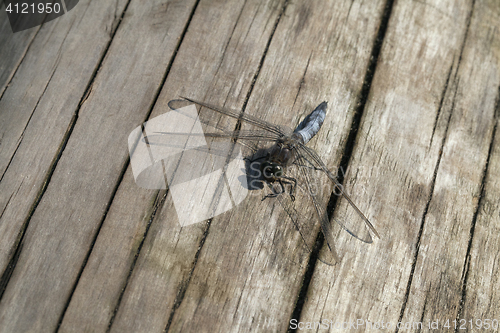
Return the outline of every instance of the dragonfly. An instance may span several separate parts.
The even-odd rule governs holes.
[[[371,231],[378,239],[380,237],[374,226],[355,204],[335,175],[328,169],[316,151],[306,145],[319,131],[326,116],[327,102],[320,103],[295,129],[271,123],[249,114],[232,110],[182,96],[182,99],[171,100],[168,104],[173,111],[182,112],[183,108],[193,104],[220,115],[235,119],[238,124],[231,130],[208,118],[200,121],[213,131],[203,131],[198,134],[189,131],[183,134],[190,136],[199,135],[214,141],[225,139],[233,144],[231,149],[219,149],[215,146],[210,148],[196,144],[186,146],[181,144],[183,149],[205,150],[209,155],[234,156],[234,145],[242,146],[245,153],[247,180],[245,186],[251,190],[267,188],[268,193],[261,200],[275,198],[286,212],[298,230],[309,251],[313,249],[304,236],[304,228],[310,228],[310,218],[301,217],[301,210],[296,208],[297,203],[307,201],[313,206],[311,218],[319,224],[327,245],[329,254],[327,259],[317,259],[330,266],[340,261],[334,246],[334,237],[332,220],[352,236],[366,243],[372,243]],[[326,210],[326,205],[323,201],[325,196],[320,193],[321,181],[324,177],[337,195],[345,199],[348,207],[354,210],[355,219],[344,221],[336,217],[329,217]],[[179,136],[178,132],[159,131],[148,132],[144,139],[148,145],[175,145],[170,139],[174,136]],[[182,167],[175,163],[164,168],[177,170]],[[253,126],[251,130],[240,129],[243,124]],[[192,159],[191,164],[200,164],[198,160]],[[227,164],[230,159],[225,159],[223,164]],[[264,148],[261,144],[268,144]]]

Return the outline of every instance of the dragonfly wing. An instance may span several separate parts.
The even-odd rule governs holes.
[[[346,218],[342,219],[338,218],[333,218],[344,230],[354,237],[364,242],[369,243],[373,242],[370,230],[376,237],[380,236],[372,224],[368,219],[355,204],[348,194],[346,192],[342,184],[337,180],[336,176],[331,173],[314,150],[304,145],[299,145],[297,154],[302,156],[303,167],[315,169],[322,171],[334,185],[334,192],[335,194],[343,197],[347,203],[346,209],[352,209],[356,213],[350,218]]]
[[[287,214],[292,222],[299,233],[306,248],[310,253],[314,248],[315,237],[308,241],[308,238],[311,238],[310,231],[311,227],[310,218],[299,212],[295,207],[295,202],[291,200],[291,199],[288,193],[284,193],[277,196],[277,200],[283,209]],[[330,251],[323,257],[317,259],[328,265],[335,265],[339,260],[338,256],[333,246],[332,240],[327,241],[328,245]],[[328,233],[328,229],[327,231],[323,231],[323,233]],[[315,214],[317,212],[312,212]],[[322,226],[323,229],[323,223]]]
[[[221,157],[229,157],[230,161],[238,157],[235,156],[241,155],[238,153],[243,150],[246,151],[247,147],[240,144],[229,141],[215,141],[202,146],[192,146],[179,143],[173,138],[176,134],[174,133],[169,133],[167,134],[155,134],[146,136],[142,139],[147,145],[156,149],[162,149],[156,147],[165,147],[165,148],[184,153],[193,151],[198,152],[202,161],[204,156],[213,155]]]
[[[297,155],[296,157],[299,163],[289,167],[288,169],[290,176],[296,178],[297,182],[296,197],[296,202],[308,205],[313,208],[311,217],[302,220],[309,224],[311,220],[319,222],[326,242],[329,250],[322,254],[319,260],[330,265],[339,262],[339,257],[335,249],[335,242],[334,235],[328,215],[325,209],[328,199],[323,187],[318,182],[318,177],[321,173],[313,168],[304,165],[306,162],[303,156]],[[307,227],[311,228],[311,224]]]
[[[239,112],[215,106],[208,103],[202,102],[187,98],[172,100],[168,103],[169,107],[173,110],[177,110],[193,103],[229,117],[240,120],[257,127],[265,131],[272,133],[278,137],[290,136],[293,131],[290,128],[279,126],[273,124],[251,115],[241,112]]]

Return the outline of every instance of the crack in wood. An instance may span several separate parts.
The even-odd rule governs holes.
[[[37,101],[21,133],[21,134],[18,139],[16,147],[13,153],[10,158],[8,163],[5,168],[0,178],[0,182],[2,181],[10,166],[10,165],[14,159],[24,137],[26,131],[36,110],[48,87],[52,79],[55,72],[56,66],[55,66],[52,71],[51,75],[46,84],[43,91]],[[58,59],[55,64],[59,64],[59,56]]]
[[[126,278],[121,289],[121,290],[109,321],[108,326],[106,332],[110,332],[112,326],[117,313],[131,277],[144,244],[150,228],[154,220],[158,210],[162,208],[166,200],[168,194],[168,190],[159,190],[156,194],[155,200],[143,235],[131,264]],[[118,183],[116,190],[118,189],[119,185],[123,179],[123,176],[127,168],[129,163],[128,162],[124,169],[122,177]],[[89,253],[82,267],[81,273],[82,273],[86,263],[89,259],[91,250]],[[92,248],[97,238],[98,233],[97,231],[96,236],[92,244]],[[59,323],[59,327],[62,322],[64,314],[63,314]],[[71,298],[69,298],[67,306],[69,306],[69,302]],[[112,198],[114,198],[116,191],[113,194]],[[78,281],[81,275],[80,275],[76,281]],[[76,288],[77,282],[75,285],[75,290]],[[105,219],[105,215],[103,221],[103,223]]]
[[[405,294],[399,317],[398,322],[402,321],[411,289],[411,287],[419,253],[420,244],[425,224],[425,221],[431,201],[432,201],[435,185],[437,175],[442,156],[443,150],[446,140],[450,122],[453,114],[459,82],[457,78],[463,53],[467,39],[468,32],[470,27],[475,0],[472,0],[472,4],[469,16],[468,14],[465,32],[455,73],[453,82],[455,86],[454,93],[450,110],[450,114],[447,121],[446,126],[434,171],[433,177],[431,181],[430,188],[429,197],[423,212],[421,223],[417,237],[417,242],[415,247],[415,251]],[[399,328],[396,328],[395,332],[399,332]]]
[[[446,140],[449,127],[455,104],[457,89],[458,91],[458,83],[455,87],[455,91],[449,116],[447,120],[446,126],[438,156],[432,179],[430,185],[429,197],[427,201],[422,215],[421,222],[419,230],[417,237],[417,242],[415,247],[415,251],[405,294],[399,317],[398,322],[402,321],[406,307],[407,302],[410,294],[413,277],[415,270],[419,254],[420,244],[422,237],[425,224],[425,220],[427,216],[428,210],[433,197],[436,180],[442,156],[443,150]],[[396,328],[396,333],[400,330]],[[458,72],[458,66],[457,69]]]
[[[212,219],[207,222],[207,226],[203,236],[201,239],[190,273],[187,279],[181,283],[171,312],[166,326],[164,332],[168,332],[174,317],[176,311],[181,305],[195,269],[202,248],[208,235]],[[244,101],[241,112],[244,112],[260,72],[263,66],[269,47],[281,18],[287,8],[288,0],[285,0],[279,14],[278,15],[261,58],[247,94]],[[237,130],[241,125],[241,121],[239,119],[235,127]],[[226,96],[226,102],[228,97]]]
[[[25,235],[32,217],[46,190],[47,189],[58,162],[60,159],[76,122],[76,114],[72,119],[64,136],[61,144],[55,156],[52,161],[41,187],[31,207],[28,212],[27,216],[21,227],[12,249],[11,251],[13,254],[9,259],[6,268],[0,278],[0,301],[3,296],[17,263],[22,250],[24,238]]]
[[[430,142],[428,147],[428,151],[431,149],[435,132],[439,118],[441,112],[445,97],[446,93],[448,89],[449,80],[453,69],[453,65],[454,61],[452,61],[444,87],[441,95],[441,99],[436,113],[436,117],[434,122],[434,126],[432,132]]]
[[[108,325],[107,332],[110,331],[116,315],[120,306],[124,294],[145,240],[148,234],[149,229],[158,209],[164,206],[168,192],[168,189],[158,203],[158,197],[162,191],[157,192],[154,206],[140,244],[122,288]],[[76,288],[87,263],[101,228],[106,218],[108,210],[113,201],[117,191],[130,164],[130,160],[129,158],[122,168],[122,172],[117,182],[100,224],[81,268],[65,307],[58,322],[57,330],[60,328],[66,311],[69,306],[72,296]],[[151,104],[150,110],[147,113],[145,121],[149,118],[161,92],[181,44],[186,34],[188,28],[200,1],[198,0],[195,3],[185,26],[182,32],[172,57],[168,64],[167,68],[164,75]],[[131,1],[129,0],[123,11],[121,18],[123,18]],[[100,67],[105,56],[109,48],[109,45],[100,62],[98,67]],[[120,19],[114,30],[116,32],[122,20]],[[95,76],[95,74],[88,89],[89,91],[91,89]],[[88,93],[84,95],[88,97]]]
[[[305,78],[309,65],[312,55],[313,52],[311,52],[308,58],[307,63],[302,76],[301,80],[300,80],[298,89],[294,101],[292,105],[292,110],[295,105],[299,94],[303,85],[305,82]]]
[[[473,242],[477,218],[483,206],[483,200],[485,196],[485,191],[486,179],[488,174],[488,170],[494,146],[498,124],[498,117],[496,120],[492,133],[490,141],[489,149],[486,162],[482,172],[481,183],[480,187],[481,189],[479,199],[474,211],[470,229],[469,234],[468,244],[466,253],[464,265],[461,278],[462,282],[462,291],[459,306],[457,313],[456,320],[459,321],[463,314],[463,306],[465,303],[467,295],[467,285],[470,269],[469,271],[470,266],[472,243]],[[496,108],[498,111],[498,100],[500,100],[500,90],[497,99],[497,103]],[[457,332],[458,328],[454,331]]]
[[[59,161],[64,151],[75,126],[80,108],[78,107],[74,114],[62,139],[59,147],[55,155],[45,176],[45,180],[42,185],[26,218],[19,232],[18,238],[14,244],[13,256],[10,258],[5,270],[0,278],[0,299],[2,298],[15,268],[22,250],[22,246],[26,232],[29,226],[30,221],[36,209],[47,189]],[[111,38],[108,43],[89,82],[86,92],[89,91],[93,84],[97,74],[97,69],[101,67],[109,48],[113,38]],[[55,72],[56,66],[55,66],[48,81],[46,86],[33,110],[35,111],[40,100],[44,95],[47,88]],[[67,302],[57,327],[59,327],[72,295],[74,288]],[[81,101],[88,94],[84,93]],[[75,289],[78,282],[78,278],[75,282]],[[29,125],[29,119],[28,121],[26,127]]]
[[[192,267],[188,276],[186,280],[180,282],[177,294],[165,328],[163,332],[168,332],[172,323],[175,314],[177,310],[180,306],[185,296],[185,294],[189,285],[198,261],[201,251],[208,236],[212,219],[209,219],[208,221],[202,237],[200,241],[198,249],[194,257]]]
[[[394,0],[388,0],[385,4],[378,31],[374,41],[370,58],[361,89],[359,101],[357,105],[346,141],[339,166],[343,170],[347,170],[355,146],[357,134],[368,98],[374,75],[376,71],[378,61],[394,4]],[[297,300],[296,304],[289,320],[300,318],[307,293],[309,288],[316,263],[319,257],[319,252],[324,243],[324,237],[321,231],[319,231],[316,240],[315,247],[311,253],[307,268]],[[327,206],[327,213],[330,220],[333,216],[338,196],[332,193]],[[344,175],[339,175],[338,180],[342,185],[344,182]],[[297,331],[289,328],[289,333]]]

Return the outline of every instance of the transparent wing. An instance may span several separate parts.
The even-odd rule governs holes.
[[[302,205],[306,204],[313,208],[312,211],[313,215],[307,219],[301,218],[303,222],[298,224],[303,224],[303,228],[311,228],[311,220],[320,222],[321,229],[328,247],[329,251],[325,253],[326,257],[319,258],[319,260],[329,265],[339,262],[339,257],[335,249],[335,243],[334,234],[326,211],[324,207],[327,207],[328,194],[325,190],[325,187],[320,184],[317,175],[321,173],[313,167],[309,166],[303,155],[298,154],[298,150],[295,150],[296,163],[288,168],[289,172],[287,174],[297,179],[296,202]]]
[[[277,200],[281,206],[287,214],[292,222],[299,233],[305,246],[309,252],[313,252],[315,239],[314,235],[310,235],[311,225],[311,218],[308,218],[303,211],[297,210],[295,206],[295,201],[292,201],[290,196],[287,192],[277,196]],[[326,256],[318,259],[325,264],[332,266],[339,262],[339,258],[333,246],[333,243],[327,243],[330,250]],[[314,210],[313,215],[317,214]],[[298,203],[301,200],[297,200]]]
[[[149,146],[176,148],[183,151],[188,150],[193,150],[223,156],[228,153],[229,146],[223,144],[222,149],[220,146],[221,139],[234,140],[240,139],[239,144],[243,147],[249,148],[249,153],[252,154],[257,150],[257,142],[274,142],[283,135],[282,130],[278,127],[250,116],[239,114],[233,111],[221,109],[204,103],[183,99],[185,100],[173,100],[168,103],[172,111],[163,115],[165,118],[159,126],[145,128],[146,135],[141,139]],[[253,123],[257,123],[261,127],[272,130],[231,130],[223,126],[218,122],[214,122],[210,117],[204,114],[200,114],[193,105],[198,104],[224,115],[228,115],[238,119],[249,120]],[[249,143],[249,141],[255,141],[255,143]]]
[[[240,120],[257,127],[271,134],[276,135],[273,137],[280,137],[289,136],[293,131],[289,128],[272,124],[256,117],[242,112],[238,112],[224,108],[219,107],[206,103],[183,97],[183,99],[172,100],[168,103],[169,107],[173,110],[177,110],[182,108],[188,105],[193,103],[229,117]]]
[[[333,218],[341,227],[354,237],[366,243],[372,243],[372,238],[369,231],[373,232],[376,237],[380,237],[378,233],[372,224],[354,203],[348,194],[344,190],[343,185],[339,183],[337,179],[326,167],[316,152],[312,149],[299,143],[297,146],[297,154],[300,158],[298,159],[302,169],[310,168],[319,170],[323,172],[333,184],[335,193],[342,196],[347,201],[349,205],[356,213],[357,218],[349,219],[345,219]]]
[[[244,158],[249,152],[248,145],[239,145],[231,138],[236,138],[238,134],[263,140],[270,139],[263,133],[235,133],[201,122],[195,106],[191,105],[187,110],[177,110],[160,115],[146,122],[137,132],[138,141],[131,158],[136,166],[134,173],[134,177],[139,186],[150,189],[168,188],[181,192],[186,188],[183,194],[187,196],[191,193],[199,193],[198,188],[205,187],[204,196],[197,201],[210,203],[209,207],[205,209],[206,213],[197,214],[206,217],[225,209],[229,205],[221,199],[227,191],[234,193],[247,191]],[[186,210],[192,206],[193,199],[187,198]],[[230,199],[235,203],[240,201],[240,197],[235,199],[233,195]],[[234,178],[232,184],[230,177]]]
[[[237,165],[238,179],[244,189],[248,190],[261,189],[261,185],[250,188],[245,178],[252,171],[247,170],[247,159],[256,153],[259,141],[273,142],[279,138],[278,134],[261,130],[245,130],[231,131],[227,129],[231,125],[223,126],[226,119],[214,122],[210,115],[202,118],[192,101],[185,106],[177,104],[172,106],[172,111],[156,117],[144,124],[139,145],[145,146],[138,155],[140,159],[139,164],[143,164],[146,170],[137,176],[144,188],[158,188],[158,183],[167,184],[169,188],[199,178],[208,178],[218,174],[226,169],[229,164],[233,166]],[[207,191],[217,197],[222,192]],[[212,179],[212,183],[217,183],[218,179]],[[234,121],[232,128],[236,127]],[[239,160],[239,165],[234,160]],[[233,186],[230,190],[235,190]],[[213,200],[207,198],[203,200]],[[165,188],[164,184],[161,188]]]
[[[226,132],[220,132],[186,133],[185,133],[158,131],[153,134],[148,135],[145,139],[147,139],[153,145],[155,141],[157,142],[167,140],[169,136],[173,137],[174,136],[196,136],[208,138],[215,138],[238,139],[246,140],[265,141],[270,141],[274,142],[277,138],[276,136],[267,132],[262,131],[236,130],[238,131]],[[164,140],[159,139],[160,137]]]

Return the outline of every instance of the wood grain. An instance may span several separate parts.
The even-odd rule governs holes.
[[[495,39],[483,28],[488,21],[500,29],[500,23],[490,16],[494,12],[498,18],[499,5],[488,1],[476,1],[473,6],[463,49],[460,55],[456,76],[450,79],[450,99],[445,101],[443,107],[451,113],[442,150],[433,192],[424,224],[412,283],[403,321],[419,315],[424,322],[439,320],[443,322],[457,318],[463,301],[463,289],[470,239],[473,235],[474,225],[485,174],[485,170],[493,138],[492,134],[495,124],[495,111],[500,83],[500,52],[489,47],[498,43],[498,35]]]
[[[420,331],[428,331],[428,321],[461,320],[498,319],[499,190],[500,42],[500,6],[496,0],[355,1],[219,0],[82,1],[67,14],[40,27],[14,34],[0,13],[0,293],[0,331],[123,332],[207,332],[288,331],[291,318],[308,324],[360,323],[347,331],[371,331],[365,322],[393,324],[387,331]],[[293,127],[323,100],[328,101],[327,117],[318,135],[309,143],[334,173],[341,164],[345,188],[382,236],[371,245],[356,240],[339,227],[334,230],[337,250],[343,261],[332,267],[319,262],[327,249],[311,253],[276,199],[262,200],[263,191],[253,191],[239,206],[204,222],[181,228],[171,189],[141,189],[135,182],[128,155],[127,137],[134,128],[169,111],[168,101],[183,96],[251,114],[276,124]],[[298,199],[297,206],[307,244],[314,244],[321,231],[309,202]],[[332,211],[337,220],[355,221],[354,211],[341,199]],[[214,114],[209,123],[234,129],[235,120]],[[327,181],[319,197],[324,208],[335,198]],[[395,328],[397,321],[412,327]]]
[[[111,331],[163,331],[167,325],[171,309],[175,306],[176,296],[189,276],[198,247],[207,227],[205,223],[183,228],[179,225],[171,198],[164,199],[165,191],[143,190],[136,185],[129,167],[117,192],[103,226],[61,326],[62,331],[78,331],[82,322],[86,322],[89,317],[103,325],[111,324]],[[257,69],[261,55],[280,9],[280,4],[274,3],[260,4],[256,1],[245,4],[238,2],[225,4],[206,1],[199,3],[189,28],[151,116],[153,118],[168,111],[167,101],[180,95],[208,94],[223,103],[223,98],[229,94],[241,106]],[[146,222],[151,219],[151,226],[137,262],[132,261],[144,234],[135,227],[137,220],[136,215]],[[103,286],[98,292],[89,294],[87,290],[96,284]],[[117,239],[116,232],[118,225],[123,234]],[[128,281],[127,272],[133,268],[133,273]],[[95,302],[103,305],[96,309]],[[108,251],[111,243],[114,252]],[[124,294],[118,303],[123,288]],[[209,32],[206,27],[213,27]]]
[[[202,1],[198,6],[190,27],[185,37],[152,115],[156,116],[168,110],[167,103],[170,99],[185,95],[200,99],[205,98],[215,104],[240,109],[248,93],[276,21],[282,10],[283,2],[268,2],[252,1],[214,4],[208,1]],[[145,240],[144,247],[148,251],[142,251],[123,297],[111,330],[118,332],[129,329],[147,331],[169,329],[174,332],[179,329],[169,326],[190,281],[193,269],[197,266],[197,253],[202,245],[207,232],[211,232],[206,224],[201,224],[180,228],[170,192],[163,206],[160,206]],[[214,27],[208,38],[202,33],[207,26]],[[138,301],[143,305],[139,311],[137,307]],[[228,237],[232,238],[235,234],[228,231]],[[122,205],[128,203],[125,201],[117,204]]]
[[[15,70],[15,75],[0,101],[0,135],[2,139],[0,147],[0,212],[0,266],[3,273],[13,257],[41,190],[47,185],[49,175],[70,127],[75,118],[75,111],[111,38],[109,29],[115,20],[113,13],[124,6],[123,2],[110,2],[101,6],[91,6],[86,2],[81,2],[81,9],[76,14],[72,12],[43,26],[38,32],[22,62]],[[83,19],[85,24],[79,25],[79,19]],[[87,35],[93,35],[94,39],[90,41]]]
[[[261,201],[261,196],[250,196],[246,202],[226,214],[214,218],[179,307],[175,312],[169,330],[174,331],[285,331],[294,308],[310,254],[299,235],[277,203]],[[340,160],[340,154],[335,154],[337,145],[347,136],[354,109],[349,113],[343,112],[356,104],[363,84],[364,75],[383,9],[383,2],[373,2],[353,5],[349,11],[351,3],[315,1],[306,5],[302,3],[289,3],[277,27],[249,102],[246,111],[267,120],[283,125],[294,126],[321,101],[329,100],[329,108],[324,126],[311,146],[315,148],[325,157],[329,167],[333,167]],[[307,202],[302,202],[298,209],[311,223],[311,227],[305,238],[314,240],[320,228],[311,217],[315,216]]]
[[[46,192],[31,219],[24,240],[18,262],[0,304],[0,319],[7,323],[5,331],[40,331],[55,330],[62,315],[94,238],[128,157],[128,151],[125,145],[128,132],[145,119],[164,74],[158,67],[166,68],[190,13],[189,6],[172,6],[165,21],[161,13],[161,1],[129,5],[130,10],[123,21],[133,21],[129,26],[115,36],[114,41],[127,37],[127,43],[112,44],[110,49],[116,51],[104,59],[104,64],[92,84],[89,94],[79,110],[78,118]],[[90,18],[83,18],[84,25],[74,26],[76,37],[69,35],[65,38],[81,55],[90,55],[84,49],[95,49],[87,44],[80,44],[77,37],[89,35],[98,27],[102,28],[101,32],[107,40],[126,3],[111,1],[108,8],[97,2],[88,3],[82,2],[64,17],[74,15],[73,20],[85,14]],[[68,113],[71,117],[78,106],[78,101],[84,97],[84,90],[80,90],[78,98],[70,98],[75,103]],[[64,77],[70,79],[72,75],[79,76],[78,68],[64,68]],[[38,133],[49,133],[46,118],[42,118],[46,127],[38,126]],[[97,67],[85,70],[89,81]],[[88,43],[95,44],[96,39],[87,39]],[[42,147],[39,154],[48,154]],[[35,136],[32,140],[45,141]],[[62,141],[56,138],[57,147]],[[61,119],[54,115],[55,120]]]
[[[469,245],[460,278],[463,284],[462,297],[457,318],[461,318],[460,325],[467,321],[466,327],[470,328],[470,320],[474,321],[473,330],[485,329],[485,319],[498,319],[500,313],[496,305],[499,301],[498,288],[498,249],[499,245],[498,234],[500,219],[498,200],[500,189],[498,182],[500,169],[500,136],[498,126],[500,111],[500,34],[491,32],[500,30],[500,6],[495,1],[479,1],[475,6],[467,41],[464,49],[459,90],[462,94],[464,102],[461,103],[462,113],[471,115],[461,120],[462,128],[473,135],[473,140],[461,142],[462,152],[460,162],[462,164],[462,159],[470,159],[481,151],[481,156],[487,155],[486,161],[481,170],[482,179],[479,187],[475,186],[475,194],[471,201],[474,208],[474,215],[470,222]],[[466,180],[470,178],[466,168],[460,165],[460,170]],[[481,164],[470,165],[471,169]]]
[[[355,322],[359,319],[373,323],[390,322],[394,328],[397,322],[410,323],[413,331],[417,331],[416,323],[447,319],[453,320],[457,317],[462,295],[463,274],[472,221],[475,213],[494,123],[493,119],[498,81],[488,82],[484,77],[498,78],[497,58],[490,62],[491,56],[485,55],[491,67],[483,66],[476,72],[472,64],[479,64],[476,52],[487,52],[486,42],[478,38],[477,22],[481,21],[477,8],[489,6],[478,2],[458,8],[440,3],[396,3],[389,25],[371,91],[372,96],[366,108],[363,128],[369,128],[371,138],[390,152],[400,152],[396,161],[388,161],[365,141],[359,143],[354,157],[359,160],[351,169],[352,184],[366,188],[366,192],[375,194],[368,209],[381,229],[382,241],[364,256],[359,256],[360,251],[350,239],[346,241],[347,248],[353,246],[353,257],[343,262],[347,266],[328,269],[318,265],[301,320],[306,322],[326,320]],[[399,140],[386,140],[388,133],[399,134]],[[330,276],[331,286],[323,283]],[[471,73],[478,73],[475,80]],[[383,175],[393,174],[392,178]]]
[[[0,17],[0,45],[2,46],[0,49],[0,58],[2,61],[0,64],[0,98],[12,78],[24,56],[33,38],[39,29],[30,29],[16,34],[12,33],[12,28],[10,27],[10,23],[6,14],[3,10],[5,8],[2,2]]]

